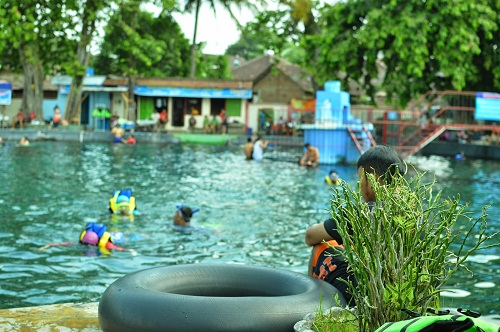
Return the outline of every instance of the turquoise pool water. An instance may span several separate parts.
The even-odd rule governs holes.
[[[245,160],[241,146],[142,145],[137,146],[52,142],[35,142],[29,147],[3,146],[0,153],[0,308],[22,307],[57,303],[97,301],[110,283],[127,273],[155,266],[204,262],[216,262],[268,266],[305,273],[310,251],[303,242],[304,231],[310,224],[327,219],[331,190],[323,181],[331,167],[325,166],[312,170],[301,168],[289,160],[297,160],[296,151],[268,150],[267,155],[272,158],[259,163]],[[500,171],[498,163],[483,161],[457,161],[432,158],[417,158],[413,162],[437,177],[439,187],[448,195],[461,194],[462,200],[471,202],[471,211],[477,215],[484,204],[492,204],[489,215],[491,229],[500,230],[500,214],[499,199]],[[468,264],[474,276],[462,271],[447,286],[470,291],[471,295],[465,298],[444,298],[445,305],[466,307],[491,314],[500,314],[500,296],[498,276],[500,272],[500,252],[496,247],[473,257]],[[53,247],[41,252],[37,249],[45,244],[69,241],[77,242],[79,234],[86,222],[92,220],[104,223],[113,231],[119,231],[129,240],[121,245],[136,250],[137,256],[117,251],[104,256],[95,250],[79,245]],[[107,210],[108,200],[115,188],[132,188],[137,199],[138,209],[143,213],[132,220],[111,218]],[[193,219],[196,227],[189,233],[176,231],[170,224],[177,205],[181,203],[200,209]],[[356,169],[352,166],[335,166],[343,179],[355,186],[357,179]],[[482,286],[496,284],[493,288],[475,287],[480,281]]]

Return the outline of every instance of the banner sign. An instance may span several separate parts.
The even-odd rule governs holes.
[[[142,86],[136,86],[134,89],[134,94],[141,96],[160,97],[175,97],[208,98],[216,98],[239,99],[247,99],[252,97],[252,89],[206,89],[184,88],[166,88],[162,87],[154,88],[150,88]]]
[[[9,105],[11,104],[12,96],[12,84],[6,81],[0,81],[0,105]]]
[[[478,92],[476,95],[475,119],[477,120],[500,121],[500,94],[496,93]]]

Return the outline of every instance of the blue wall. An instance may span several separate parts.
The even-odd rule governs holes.
[[[320,150],[320,164],[355,164],[360,157],[360,153],[356,147],[345,127],[334,129],[308,129],[304,131],[304,143],[309,143]]]
[[[303,126],[304,132],[304,143],[309,143],[319,149],[320,153],[320,164],[336,164],[340,163],[355,164],[361,155],[347,129],[348,124],[355,130],[361,130],[363,125],[359,119],[355,119],[350,112],[350,97],[349,93],[340,90],[340,81],[329,81],[325,83],[325,90],[316,92],[315,124]],[[365,151],[370,147],[370,140],[365,132],[357,132],[362,142],[362,150]],[[369,129],[374,128],[370,123]]]
[[[82,109],[82,113],[86,112],[89,116],[89,127],[94,128],[97,124],[96,119],[92,117],[92,111],[98,106],[104,107],[110,109],[110,92],[93,92],[88,92],[89,105],[88,109]],[[68,96],[69,89],[61,86],[58,91],[58,96],[56,100],[50,100],[44,101],[44,117],[47,119],[51,119],[53,115],[53,109],[55,105],[59,106],[64,117],[65,112],[65,108]],[[47,108],[46,110],[45,103],[47,101]]]

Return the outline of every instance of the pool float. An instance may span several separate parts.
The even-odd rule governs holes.
[[[343,307],[347,304],[336,288],[328,283],[300,273],[273,268],[242,265],[216,264],[193,264],[151,268],[127,275],[113,282],[105,291],[100,301],[98,312],[99,322],[103,331],[272,331],[293,331],[294,324],[306,315],[318,309],[320,305],[324,308],[338,305]]]

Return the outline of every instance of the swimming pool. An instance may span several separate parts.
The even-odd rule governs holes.
[[[148,144],[133,146],[96,143],[35,142],[28,148],[11,145],[0,148],[0,217],[3,226],[0,233],[0,308],[22,307],[57,303],[97,301],[110,283],[127,273],[151,267],[188,263],[210,262],[268,266],[305,273],[310,250],[304,245],[304,231],[310,224],[327,219],[331,191],[323,179],[332,166],[324,166],[311,170],[298,167],[292,160],[297,160],[296,156],[279,159],[288,152],[280,150],[266,151],[273,159],[260,162],[246,161],[241,146],[211,146],[168,144]],[[481,205],[498,203],[499,193],[491,188],[500,186],[499,164],[494,162],[441,160],[434,166],[432,159],[422,159],[422,166],[438,177],[438,186],[451,196],[459,192],[463,200],[472,202],[471,209],[479,213]],[[469,307],[484,313],[500,313],[497,303],[500,299],[497,276],[500,272],[500,254],[497,247],[472,258],[469,266],[474,272],[473,278],[463,271],[448,285],[472,292],[469,297],[462,299],[447,298],[445,305]],[[92,220],[105,223],[112,231],[121,231],[128,240],[123,246],[137,251],[136,257],[127,252],[114,252],[110,255],[100,255],[96,250],[78,245],[55,247],[40,252],[38,248],[49,243],[75,241],[86,222]],[[135,216],[134,221],[111,217],[107,209],[112,190],[131,187],[142,215]],[[177,232],[171,225],[176,206],[180,202],[201,210],[192,218],[196,226],[191,232]],[[357,179],[356,169],[352,166],[335,166],[343,179],[355,186]],[[489,211],[490,228],[500,229],[500,208],[494,205]],[[473,286],[481,281],[496,283],[497,288],[484,288]]]

